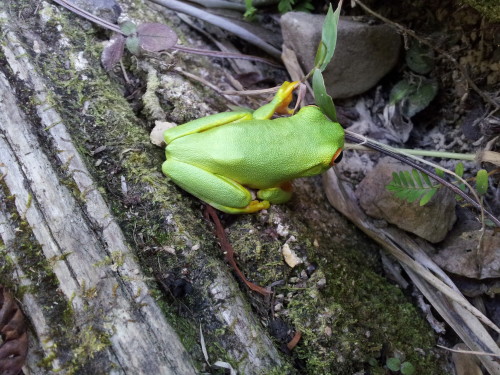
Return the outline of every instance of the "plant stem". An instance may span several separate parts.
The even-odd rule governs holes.
[[[472,161],[476,160],[476,155],[474,154],[447,152],[429,150],[425,150],[407,149],[401,148],[400,150],[405,153],[418,156],[424,156],[442,158],[463,160]],[[345,149],[353,149],[363,151],[375,151],[368,147],[361,145],[349,143],[345,143]]]

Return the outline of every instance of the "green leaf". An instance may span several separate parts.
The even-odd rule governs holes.
[[[321,109],[323,113],[333,121],[336,123],[337,119],[336,110],[332,98],[327,94],[322,74],[319,69],[315,69],[312,82],[316,105]]]
[[[308,13],[314,10],[314,6],[310,1],[312,0],[304,0],[295,7],[294,8],[295,11],[307,12]]]
[[[131,53],[135,55],[139,55],[141,51],[140,49],[140,45],[139,38],[136,36],[128,36],[125,43],[126,47]]]
[[[420,172],[421,175],[425,183],[430,187],[432,186],[432,183],[429,177],[426,173],[422,172]]]
[[[120,24],[120,30],[127,36],[129,36],[133,34],[137,31],[137,27],[136,24],[131,21],[126,21]]]
[[[386,365],[389,370],[394,371],[399,371],[401,365],[401,361],[397,358],[388,358],[386,362]]]
[[[253,1],[251,0],[245,0],[245,6],[246,10],[243,16],[246,20],[250,21],[254,18],[257,11],[257,10],[253,5]]]
[[[425,194],[424,194],[420,200],[419,204],[420,206],[424,206],[426,204],[430,201],[437,191],[437,188],[434,188],[430,190]]]
[[[459,162],[455,167],[455,175],[456,173],[459,177],[463,177],[464,170],[464,166],[463,163]]]
[[[418,189],[414,190],[409,190],[409,192],[407,198],[406,198],[409,203],[413,203],[414,202],[418,199],[419,199],[422,194],[421,195],[421,190],[417,190]]]
[[[487,192],[488,188],[488,174],[486,170],[482,169],[477,172],[476,179],[476,189],[478,193],[478,194],[483,195]]]
[[[414,89],[407,80],[402,80],[395,84],[395,85],[391,90],[389,98],[390,104],[395,104],[399,102],[405,98],[409,96],[410,93],[414,91]]]
[[[408,67],[416,73],[421,74],[427,74],[433,69],[434,65],[434,52],[431,48],[420,43],[416,41],[413,41],[410,46],[406,53],[405,59]]]
[[[278,8],[279,12],[283,14],[292,10],[292,7],[295,2],[295,0],[280,0],[280,1],[278,4]]]
[[[436,175],[442,178],[446,177],[445,176],[445,172],[442,169],[438,168],[436,168],[435,171]]]
[[[319,68],[322,71],[324,71],[326,67],[332,59],[336,46],[337,38],[337,30],[342,2],[342,0],[340,0],[338,4],[337,8],[334,13],[330,4],[323,26],[321,43],[318,47],[318,51],[315,58],[315,67]]]
[[[390,98],[390,104],[395,104],[400,103],[401,113],[407,117],[411,117],[426,108],[435,97],[438,90],[438,86],[436,80],[421,79],[410,79],[408,77],[400,81],[391,89]]]
[[[420,175],[419,171],[415,169],[412,169],[412,172],[413,178],[417,184],[419,188],[424,188]]]
[[[405,177],[407,181],[409,186],[414,188],[416,187],[412,177],[409,171],[405,170],[406,171],[403,171]]]
[[[399,177],[401,181],[402,186],[409,187],[409,184],[403,171],[399,172]]]
[[[409,94],[407,98],[406,102],[402,109],[403,114],[404,114],[408,117],[413,117],[417,113],[421,111],[426,108],[435,97],[438,90],[438,86],[436,81],[430,80],[425,81],[415,86],[415,91]]]
[[[401,181],[398,174],[396,172],[392,172],[392,175],[394,183],[398,185],[401,185]]]
[[[414,366],[410,363],[410,362],[406,361],[402,363],[400,367],[400,371],[402,375],[414,375],[416,371]]]

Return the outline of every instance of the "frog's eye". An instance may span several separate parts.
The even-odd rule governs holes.
[[[343,153],[342,149],[338,149],[336,153],[333,156],[331,160],[330,165],[332,166],[338,163],[342,160],[343,154]]]

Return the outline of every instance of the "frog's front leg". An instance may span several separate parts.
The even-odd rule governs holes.
[[[178,186],[217,209],[231,214],[250,213],[269,208],[269,202],[265,200],[263,201],[252,200],[250,192],[240,184],[226,177],[214,174],[192,165],[172,159],[165,161],[162,166],[163,173],[169,176]]]
[[[292,190],[292,186],[291,182],[285,182],[276,187],[258,190],[257,195],[258,198],[264,201],[268,201],[272,204],[280,204],[285,203],[290,200],[293,194]]]

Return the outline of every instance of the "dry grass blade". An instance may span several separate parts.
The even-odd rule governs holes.
[[[26,360],[28,349],[28,341],[27,330],[24,315],[12,295],[6,291],[4,287],[0,285],[0,335],[3,341],[0,345],[0,374],[5,375],[16,375],[21,373],[21,369]]]

